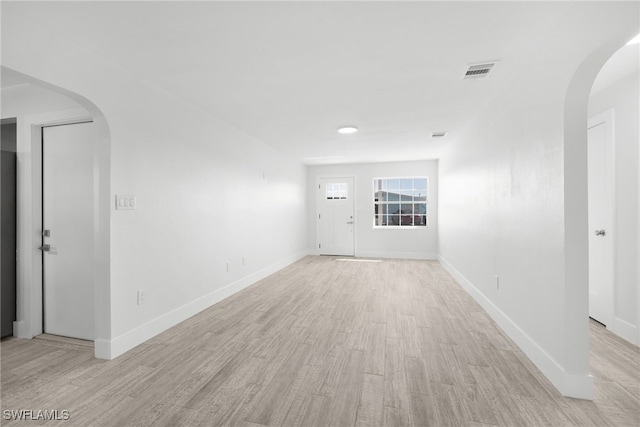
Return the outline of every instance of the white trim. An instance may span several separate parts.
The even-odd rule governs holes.
[[[499,326],[516,344],[523,352],[564,396],[589,400],[593,399],[593,377],[589,374],[573,374],[568,372],[550,355],[476,287],[461,273],[452,266],[443,256],[439,256],[439,262],[456,280],[479,304]]]
[[[606,241],[608,256],[606,260],[605,270],[611,284],[611,288],[609,291],[607,305],[608,306],[606,319],[596,319],[608,326],[612,324],[615,313],[616,277],[615,270],[615,246],[616,226],[615,222],[616,214],[615,209],[616,191],[615,168],[615,118],[614,109],[612,108],[592,116],[588,120],[588,130],[600,125],[605,125],[605,145],[606,151],[605,160],[605,178],[606,200],[604,205],[610,207],[608,214],[610,220],[609,224],[605,224],[606,232],[609,237]],[[588,234],[594,232],[594,230],[588,230]],[[592,297],[590,291],[588,296]]]
[[[84,121],[88,118],[86,109],[80,108],[40,114],[17,116],[17,149],[18,165],[17,176],[18,180],[17,193],[17,249],[18,253],[16,306],[17,310],[17,327],[14,331],[14,335],[21,338],[32,338],[42,332],[42,304],[41,281],[41,265],[37,248],[39,239],[38,231],[41,227],[39,188],[40,169],[39,165],[40,157],[39,151],[34,151],[34,147],[39,146],[39,129],[44,126],[67,123],[78,121]]]
[[[638,335],[638,330],[637,326],[618,317],[614,316],[612,321],[610,325],[607,325],[607,329],[613,333],[634,344],[636,344],[636,339]]]
[[[406,259],[429,260],[437,260],[439,256],[435,253],[425,252],[399,252],[395,251],[391,252],[381,251],[358,251],[355,256],[365,258],[376,258],[399,259]]]
[[[170,328],[253,284],[308,255],[307,251],[303,251],[266,267],[212,292],[163,314],[152,320],[120,335],[110,340],[95,340],[95,351],[96,357],[110,360],[119,356]]]

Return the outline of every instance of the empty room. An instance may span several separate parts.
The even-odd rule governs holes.
[[[11,1],[0,1],[2,158],[0,391],[1,425],[146,426],[638,426],[640,422],[640,2],[636,1]]]

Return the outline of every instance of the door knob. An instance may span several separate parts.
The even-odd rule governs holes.
[[[353,221],[347,221],[347,224],[352,224],[355,222]]]
[[[598,236],[605,236],[605,230],[595,230],[595,235]]]
[[[40,250],[44,252],[48,252],[52,249],[51,248],[50,244],[44,244],[44,245],[38,248]]]

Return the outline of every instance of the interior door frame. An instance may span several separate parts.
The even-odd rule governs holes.
[[[60,123],[43,125],[39,126],[40,132],[40,166],[39,170],[40,174],[40,215],[40,230],[45,230],[45,191],[44,193],[45,185],[45,159],[44,155],[45,151],[45,129],[66,126],[71,126],[89,123],[93,123],[93,119],[89,117],[84,120],[80,119],[69,122],[64,122]],[[42,331],[46,334],[46,303],[45,299],[46,295],[45,264],[46,256],[45,252],[41,251],[41,260],[42,270],[41,279],[42,299],[41,303],[42,311]],[[94,185],[93,187],[92,196],[94,208],[95,208],[96,190]],[[40,235],[41,242],[40,246],[45,245],[45,237],[41,231]],[[92,227],[95,231],[96,226],[95,215],[92,216]],[[92,167],[95,170],[95,154],[94,156]],[[92,246],[95,246],[95,235],[93,238]],[[92,293],[95,294],[95,283],[93,283],[94,289]],[[95,314],[95,297],[93,302]],[[95,126],[92,130],[95,135]],[[95,327],[93,333],[95,339]],[[95,325],[95,318],[93,320]]]
[[[22,338],[32,338],[43,333],[43,277],[42,254],[39,248],[42,242],[42,129],[46,127],[79,123],[96,120],[82,109],[60,112],[18,117],[17,121],[18,167],[17,205],[18,211],[17,242],[18,247],[17,290],[17,319],[14,325],[14,336]],[[99,183],[94,183],[94,205],[99,208],[94,210],[94,249],[99,250],[105,242],[100,232],[103,225],[99,214],[103,196]],[[107,170],[108,161],[98,153],[94,157],[94,176],[101,177]],[[102,252],[95,252],[94,269],[99,273]],[[94,299],[96,321],[104,314],[104,310],[98,307],[97,298]],[[96,346],[96,356],[105,358],[104,349],[100,349],[100,356]],[[94,289],[97,294],[100,283],[94,282]]]
[[[320,248],[318,247],[320,242],[320,225],[319,221],[320,207],[319,202],[320,196],[319,192],[322,179],[353,179],[353,187],[351,190],[354,216],[353,239],[354,257],[357,256],[357,237],[356,239],[358,220],[356,211],[357,189],[357,178],[353,175],[344,175],[316,175],[316,180],[314,189],[316,193],[315,198],[315,239],[314,250],[316,255],[320,255]]]
[[[611,285],[611,289],[610,298],[607,302],[607,317],[604,321],[608,329],[614,328],[615,316],[615,291],[616,287],[615,264],[615,237],[616,233],[615,218],[615,199],[616,195],[615,162],[615,120],[614,109],[609,109],[588,118],[587,130],[603,124],[605,125],[605,143],[607,152],[605,168],[607,177],[605,177],[606,201],[605,205],[610,207],[607,214],[611,217],[610,226],[610,230],[606,230],[606,236],[610,237],[606,241],[608,257],[605,267],[605,273],[609,278]],[[588,233],[595,231],[589,229]]]

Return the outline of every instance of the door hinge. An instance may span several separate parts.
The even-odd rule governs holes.
[[[321,214],[318,214],[318,218],[320,219],[321,218]]]
[[[318,246],[320,250],[321,248],[321,244],[319,242]]]
[[[319,191],[321,189],[321,185],[319,183],[318,187]]]

